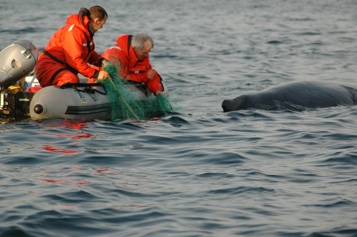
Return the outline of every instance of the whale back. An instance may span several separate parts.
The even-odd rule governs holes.
[[[222,107],[225,112],[244,109],[264,109],[269,110],[284,109],[303,110],[306,108],[318,108],[331,107],[341,105],[355,105],[357,102],[357,86],[351,86],[341,85],[337,83],[312,81],[300,81],[296,82],[293,82],[269,88],[257,93],[244,95],[239,96],[232,100],[223,100]]]

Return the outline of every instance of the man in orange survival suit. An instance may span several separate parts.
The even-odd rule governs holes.
[[[153,69],[150,63],[149,56],[150,50],[154,47],[154,43],[152,38],[148,35],[143,33],[139,33],[141,34],[131,35],[125,34],[118,37],[115,45],[105,51],[102,56],[107,59],[113,64],[117,66],[120,70],[119,75],[123,78],[129,81],[136,83],[145,83],[149,90],[156,95],[160,93],[167,96],[167,92],[164,89],[160,75]]]
[[[55,32],[39,58],[36,67],[36,76],[42,87],[53,85],[61,86],[66,83],[78,83],[80,78],[76,75],[79,73],[86,77],[96,78],[98,80],[102,80],[108,77],[108,73],[103,70],[99,70],[89,65],[90,64],[101,67],[104,67],[108,61],[94,50],[95,46],[93,38],[95,32],[102,28],[108,17],[107,13],[101,6],[92,6],[89,10],[85,8],[81,8],[78,14],[73,14],[68,17],[65,25]]]

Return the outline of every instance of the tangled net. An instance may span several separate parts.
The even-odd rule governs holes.
[[[111,121],[118,120],[131,119],[140,120],[147,119],[155,117],[162,117],[170,113],[175,113],[174,109],[168,99],[164,96],[160,94],[156,96],[152,95],[148,96],[144,96],[146,91],[139,92],[137,88],[136,88],[126,80],[119,77],[115,66],[109,63],[104,69],[110,76],[110,78],[103,81],[102,82],[107,91],[109,98],[111,110]]]

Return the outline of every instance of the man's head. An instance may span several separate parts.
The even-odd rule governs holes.
[[[93,6],[89,8],[90,16],[89,16],[91,20],[89,25],[93,33],[94,33],[103,27],[104,23],[105,24],[108,17],[108,15],[105,9],[100,6]]]
[[[131,43],[134,49],[134,51],[136,55],[139,60],[143,60],[144,58],[149,56],[149,53],[154,46],[154,44],[153,40],[149,35],[144,33],[140,33],[133,36],[132,41]]]

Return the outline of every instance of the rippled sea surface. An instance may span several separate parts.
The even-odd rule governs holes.
[[[80,8],[99,4],[108,10],[109,18],[106,25],[95,36],[96,48],[100,53],[113,44],[118,34],[146,32],[153,36],[156,45],[151,54],[152,64],[162,75],[170,91],[170,99],[179,109],[179,113],[145,121],[70,121],[54,119],[37,122],[28,120],[0,125],[0,237],[138,236],[357,236],[357,107],[339,107],[298,111],[275,111],[251,110],[223,113],[221,106],[223,100],[291,81],[306,80],[336,81],[350,83],[357,82],[357,2],[353,0],[251,0],[179,0],[68,1],[52,0],[0,1],[0,17],[1,49],[18,39],[29,39],[42,50],[55,30],[64,24],[66,17]]]

